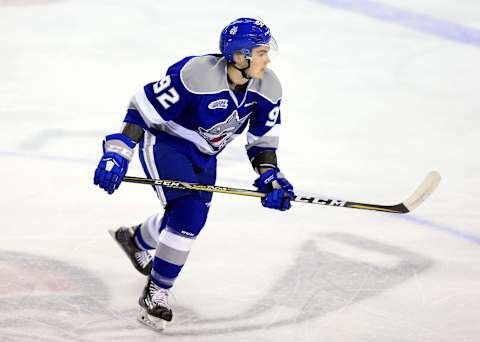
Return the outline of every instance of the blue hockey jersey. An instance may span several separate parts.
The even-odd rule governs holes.
[[[282,92],[279,80],[269,68],[265,70],[264,76],[261,80],[251,79],[245,93],[234,93],[229,87],[227,77],[227,65],[223,57],[216,55],[187,57],[168,68],[166,76],[159,81],[147,84],[132,97],[124,122],[140,125],[146,131],[141,144],[153,144],[157,141],[168,143],[186,155],[199,167],[206,167],[224,147],[248,127],[246,148],[250,161],[258,154],[268,150],[276,150],[278,146],[280,121],[280,107]]]

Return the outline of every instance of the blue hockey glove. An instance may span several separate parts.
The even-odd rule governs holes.
[[[267,170],[255,180],[254,184],[258,189],[260,191],[268,194],[262,198],[261,202],[264,207],[284,211],[290,209],[291,206],[290,201],[295,195],[293,191],[293,187],[283,175],[278,168]]]
[[[133,151],[135,144],[130,138],[122,134],[107,135],[103,143],[103,155],[95,171],[94,178],[94,184],[111,194],[117,189],[124,178],[128,168],[128,165],[133,155]]]

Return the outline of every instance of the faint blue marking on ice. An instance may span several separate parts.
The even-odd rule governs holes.
[[[357,13],[380,20],[395,23],[399,25],[416,31],[433,35],[442,38],[464,44],[480,47],[480,30],[458,24],[445,20],[439,19],[423,14],[368,0],[316,0],[321,3],[333,7]]]
[[[426,226],[435,230],[445,233],[454,237],[462,239],[475,244],[480,245],[480,236],[461,231],[460,229],[455,228],[445,225],[433,222],[425,219],[410,215],[401,216],[397,216],[400,218],[420,225]]]

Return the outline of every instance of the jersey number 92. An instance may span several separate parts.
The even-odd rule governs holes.
[[[180,98],[179,94],[174,87],[170,87],[171,83],[171,78],[168,74],[167,76],[153,85],[153,89],[155,94],[160,94],[156,98],[163,107],[164,109],[168,109],[172,105],[178,102]]]

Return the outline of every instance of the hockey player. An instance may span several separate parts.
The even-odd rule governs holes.
[[[139,143],[139,156],[147,177],[191,182],[205,184],[214,184],[216,179],[216,156],[235,138],[247,128],[247,140],[246,151],[254,169],[259,174],[253,183],[259,191],[267,193],[260,203],[265,207],[283,211],[290,209],[290,200],[294,195],[292,186],[282,174],[277,165],[276,152],[279,138],[281,91],[281,84],[275,75],[267,66],[270,62],[269,51],[277,47],[268,27],[260,21],[248,18],[240,18],[226,26],[220,36],[220,54],[187,57],[169,67],[165,76],[160,81],[147,84],[132,98],[120,133],[106,136],[103,145],[103,155],[94,174],[94,183],[111,194],[118,188],[125,175],[135,147]],[[136,227],[122,227],[111,233],[126,253],[137,270],[149,278],[138,301],[143,308],[138,320],[156,329],[162,329],[167,321],[172,321],[172,312],[168,299],[169,291],[186,261],[193,243],[205,224],[212,197],[212,193],[184,190],[176,190],[155,186],[154,190],[165,208],[163,215],[157,214]],[[153,261],[148,250],[155,250]]]

